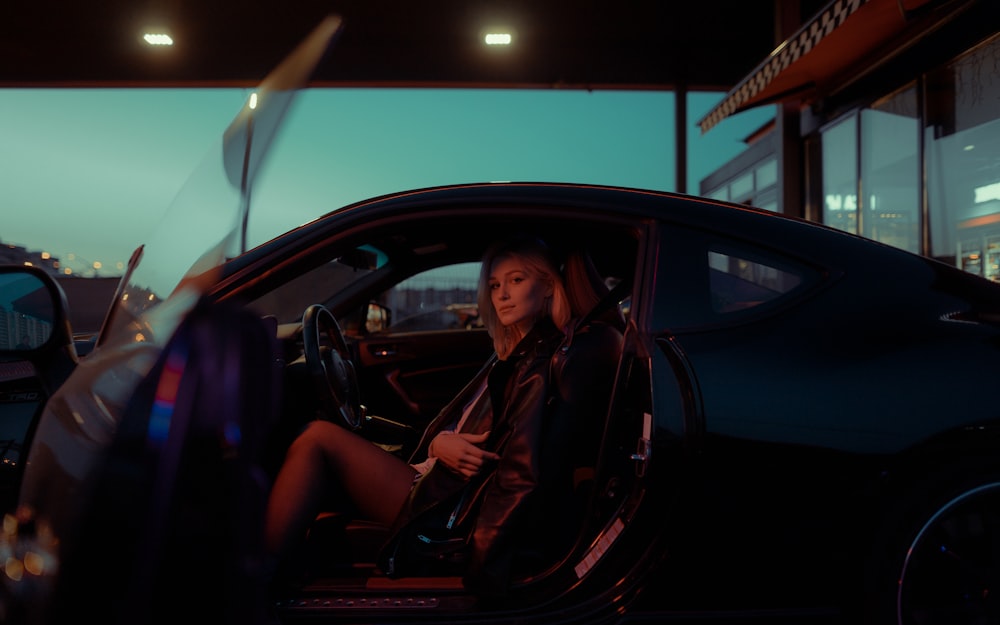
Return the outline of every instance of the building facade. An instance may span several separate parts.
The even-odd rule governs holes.
[[[835,0],[807,20],[699,122],[704,133],[727,116],[757,105],[777,104],[775,121],[752,138],[746,151],[700,182],[701,195],[745,203],[801,217],[951,263],[971,272],[1000,282],[1000,3],[995,0]]]

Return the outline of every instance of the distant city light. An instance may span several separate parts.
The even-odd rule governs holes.
[[[486,45],[510,45],[512,40],[511,34],[507,33],[487,33],[484,38]]]
[[[143,38],[149,45],[156,46],[173,46],[173,39],[168,35],[164,33],[144,33]]]

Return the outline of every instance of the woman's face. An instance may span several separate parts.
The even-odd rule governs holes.
[[[552,295],[552,288],[548,283],[539,279],[533,272],[529,271],[523,261],[518,257],[507,256],[494,259],[489,278],[489,284],[492,304],[501,323],[505,326],[515,325],[524,335],[530,330],[535,321],[545,310],[545,300]]]

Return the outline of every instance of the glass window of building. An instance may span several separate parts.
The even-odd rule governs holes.
[[[916,88],[912,85],[861,112],[861,190],[861,235],[915,253],[921,252],[920,222],[921,206],[920,201],[919,134],[919,114]]]
[[[754,190],[754,181],[753,172],[749,172],[734,179],[730,184],[730,197],[733,201],[740,202],[749,202],[752,198]]]
[[[754,171],[754,177],[756,192],[753,205],[757,207],[775,212],[779,210],[778,201],[777,176],[777,158],[769,158],[757,166]]]
[[[853,115],[825,129],[821,135],[822,169],[823,224],[852,233],[858,233],[857,192],[858,188],[857,147],[857,117]]]
[[[755,168],[755,185],[758,191],[777,183],[777,160],[774,158],[770,158]]]
[[[925,140],[927,197],[930,219],[930,255],[996,281],[1000,281],[1000,36],[997,36],[942,67],[928,73],[926,80],[926,113]]]
[[[920,217],[919,114],[916,88],[911,86],[880,101],[856,114],[851,115],[824,130],[822,136],[823,221],[830,226],[911,251],[920,252]]]
[[[754,206],[766,210],[774,212],[778,212],[778,196],[776,187],[772,187],[764,191],[760,192],[754,200]]]

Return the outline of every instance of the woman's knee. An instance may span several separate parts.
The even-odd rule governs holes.
[[[289,449],[290,454],[314,453],[320,451],[330,453],[346,442],[348,432],[330,421],[316,420],[308,424],[292,443]]]

